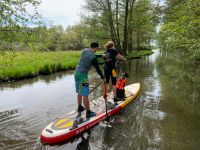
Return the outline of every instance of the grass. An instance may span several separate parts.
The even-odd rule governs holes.
[[[0,59],[0,81],[4,81],[17,80],[30,77],[34,77],[40,75],[45,75],[53,73],[58,71],[62,71],[72,69],[75,67],[79,59],[80,55],[80,51],[70,51],[64,52],[61,51],[57,52],[1,52]]]
[[[139,51],[132,51],[130,54],[129,52],[127,57],[128,59],[137,58],[139,57],[140,59],[140,57],[150,55],[154,53],[153,51],[149,50],[143,50]]]
[[[56,72],[60,71],[64,71],[72,69],[74,69],[80,57],[81,51],[67,51],[45,52],[36,52],[26,51],[28,52],[23,51],[19,52],[11,51],[1,51],[0,54],[0,82],[10,81],[23,79],[33,77],[40,75],[47,75]],[[152,51],[141,51],[137,52],[133,52],[128,56],[129,60],[131,58],[147,55],[152,54]],[[103,52],[103,51],[98,52],[98,54],[104,53]]]

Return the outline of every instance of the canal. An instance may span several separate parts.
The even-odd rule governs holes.
[[[155,50],[155,54],[139,59],[134,59],[124,64],[119,68],[119,74],[124,71],[128,72],[130,76],[127,84],[131,84],[136,82],[140,82],[142,86],[140,96],[117,115],[124,122],[114,126],[108,127],[102,125],[98,125],[89,133],[84,134],[84,139],[79,138],[72,142],[51,146],[42,144],[38,138],[43,128],[55,119],[65,115],[69,112],[75,111],[77,107],[74,80],[73,75],[73,71],[56,73],[48,76],[41,76],[36,78],[13,82],[0,84],[0,150],[42,150],[83,150],[81,149],[101,150],[175,150],[179,149],[184,150],[198,150],[200,146],[200,97],[199,66],[195,65],[188,66],[178,64],[178,62],[172,59],[167,55]],[[95,71],[91,70],[89,75],[90,83],[91,90],[101,81]],[[102,95],[102,87],[99,87],[90,95],[91,103],[95,103],[95,99]]]

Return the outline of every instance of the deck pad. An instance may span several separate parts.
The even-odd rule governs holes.
[[[73,111],[69,112],[66,117],[62,117],[56,120],[51,126],[52,129],[56,130],[71,129],[73,125],[74,121],[78,120],[78,123],[79,125],[80,123],[79,119],[80,120],[82,118],[84,122],[88,120],[88,118],[86,118],[86,111],[83,111],[80,116],[75,109],[74,111],[73,109]],[[102,97],[97,98],[99,99],[94,100],[94,103],[91,103],[94,105],[91,105],[91,110],[96,112],[97,113],[96,117],[97,116],[103,113],[104,111],[105,113],[105,99]],[[113,105],[114,107],[114,105],[113,101],[111,97],[113,96],[109,93],[109,95],[107,101],[108,101],[107,104],[107,109],[112,109],[111,105]],[[118,104],[119,104],[123,101],[119,101]]]

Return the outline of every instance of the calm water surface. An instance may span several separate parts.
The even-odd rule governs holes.
[[[182,67],[174,62],[168,60],[166,55],[161,54],[158,50],[152,55],[141,59],[131,60],[119,70],[129,72],[130,76],[128,83],[140,82],[142,86],[142,90],[139,98],[128,106],[121,112],[116,117],[123,119],[124,123],[119,124],[108,128],[103,125],[99,125],[94,128],[90,134],[84,133],[84,139],[79,138],[72,142],[54,146],[44,145],[39,141],[39,135],[44,127],[56,118],[63,116],[68,112],[76,109],[76,96],[73,76],[73,72],[63,73],[59,73],[48,76],[44,76],[32,79],[3,84],[0,85],[0,150],[21,150],[25,149],[30,150],[83,150],[87,149],[96,150],[176,150],[200,150],[200,97],[199,70],[198,66]],[[90,85],[91,89],[101,81],[93,70],[90,73]],[[96,98],[102,95],[102,87],[99,87],[90,95],[91,103],[94,103]]]

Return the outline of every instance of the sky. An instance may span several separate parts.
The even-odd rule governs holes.
[[[67,27],[68,25],[72,25],[77,24],[80,20],[80,13],[84,11],[83,10],[82,5],[84,4],[84,0],[41,0],[42,2],[38,8],[38,11],[42,16],[45,21],[45,22],[49,22],[48,25],[52,24],[55,25],[63,25],[63,27]]]

